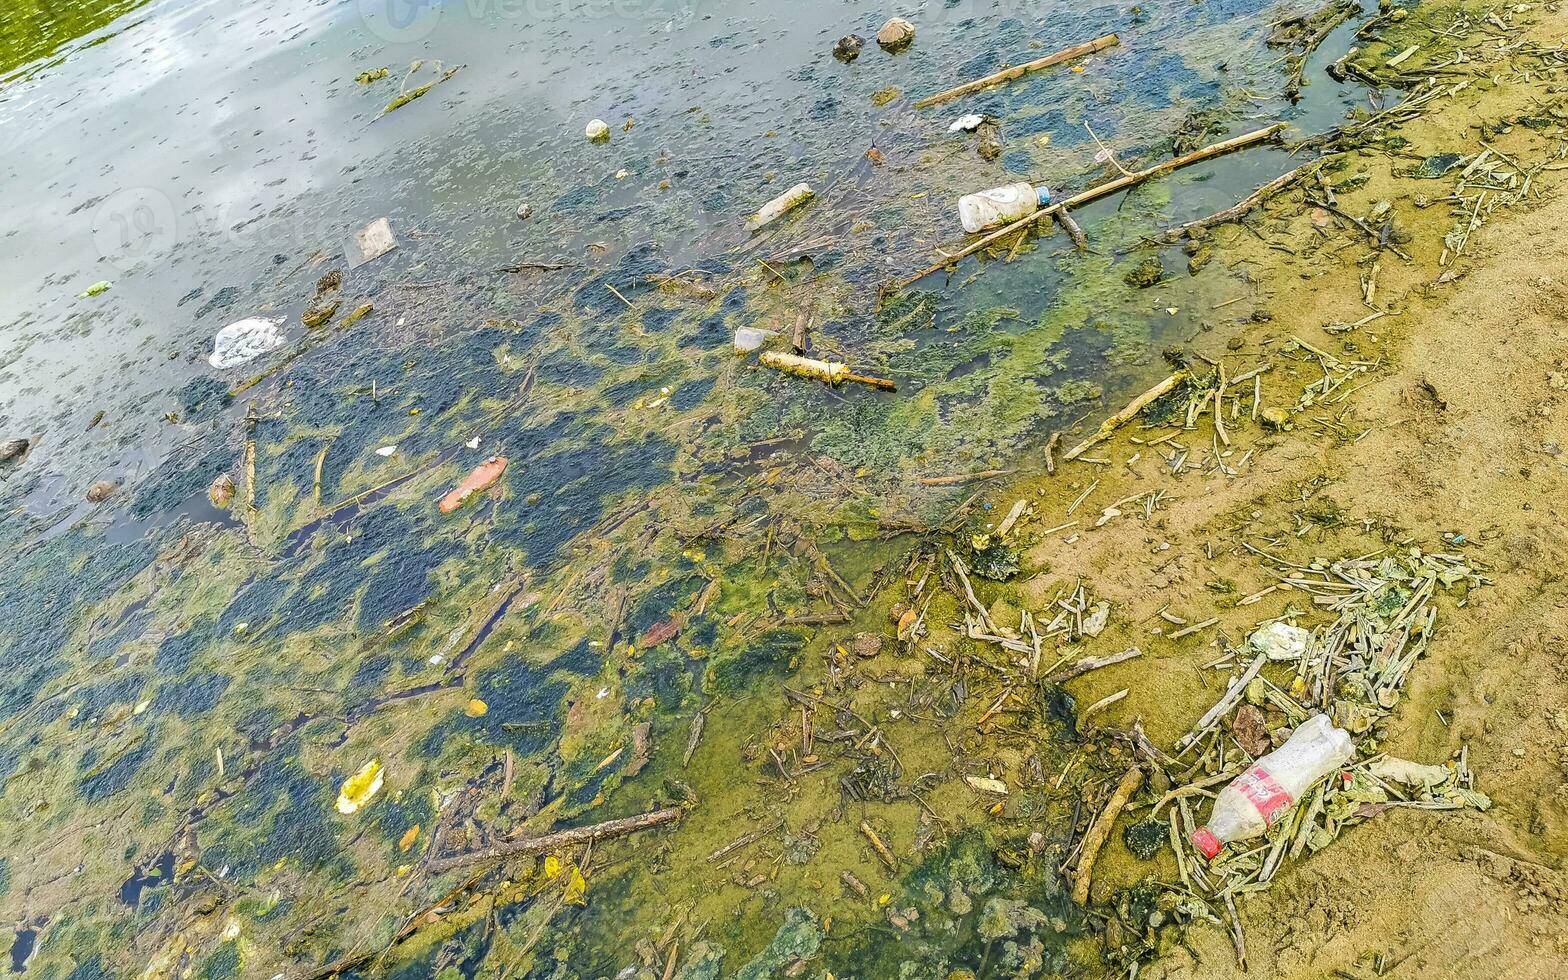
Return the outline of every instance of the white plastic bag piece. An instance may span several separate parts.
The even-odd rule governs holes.
[[[225,326],[214,336],[214,351],[209,358],[209,363],[220,370],[238,366],[254,359],[283,345],[285,341],[280,325],[284,322],[282,318],[251,317]]]
[[[1257,630],[1249,640],[1254,649],[1266,655],[1270,661],[1299,661],[1308,655],[1312,644],[1312,634],[1308,630],[1282,622],[1274,622]]]

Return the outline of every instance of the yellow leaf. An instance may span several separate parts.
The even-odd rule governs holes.
[[[547,878],[552,880],[560,875],[562,868],[560,859],[554,855],[547,855],[544,860],[544,872]]]
[[[336,804],[337,810],[344,815],[353,814],[366,805],[380,790],[383,780],[383,768],[379,759],[373,759],[343,783]]]
[[[564,892],[563,899],[566,904],[581,906],[587,906],[585,896],[587,883],[577,866],[573,863],[570,867],[568,874],[568,881]]]
[[[878,897],[878,904],[885,906],[891,901],[891,894],[884,893]]]
[[[476,698],[469,701],[465,707],[465,714],[471,718],[478,718],[484,716],[488,711],[487,703],[482,700]]]
[[[418,839],[421,827],[417,823],[409,828],[399,841],[399,850],[406,853]]]

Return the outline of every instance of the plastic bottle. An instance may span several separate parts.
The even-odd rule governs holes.
[[[1334,727],[1327,714],[1317,714],[1298,727],[1287,742],[1275,751],[1264,756],[1223,790],[1216,800],[1208,824],[1192,834],[1192,842],[1205,857],[1214,859],[1226,843],[1259,836],[1280,819],[1308,789],[1354,757],[1354,749],[1349,732]]]
[[[1034,214],[1041,207],[1050,203],[1051,193],[1046,187],[1037,187],[1027,182],[1019,182],[964,196],[959,201],[959,216],[964,230],[969,233],[976,233],[1007,224]]]

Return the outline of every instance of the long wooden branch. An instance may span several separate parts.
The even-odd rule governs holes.
[[[1198,149],[1149,168],[1122,176],[1045,207],[976,241],[950,256],[896,285],[896,290],[900,290],[997,242],[1016,234],[1019,230],[1050,217],[1060,211],[1069,210],[1181,168],[1240,149],[1273,137],[1284,128],[1284,123],[1277,124]]]
[[[1114,33],[1063,50],[1033,61],[1006,69],[980,79],[922,99],[914,103],[914,108],[922,109],[946,103],[993,85],[1004,83],[1033,72],[1084,56],[1118,44],[1120,39]]]
[[[430,862],[429,869],[432,873],[439,873],[481,862],[496,861],[511,857],[537,855],[565,847],[624,836],[670,823],[682,818],[686,811],[681,808],[668,808],[639,815],[535,837],[503,842],[490,847],[437,859]]]

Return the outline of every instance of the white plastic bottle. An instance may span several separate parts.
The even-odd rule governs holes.
[[[1050,191],[1044,187],[1036,187],[1026,181],[963,196],[958,205],[961,224],[967,233],[976,233],[1013,222],[1033,214],[1041,207],[1050,203]]]
[[[1355,757],[1350,733],[1334,726],[1327,714],[1318,714],[1299,726],[1283,746],[1259,759],[1218,795],[1207,825],[1192,834],[1192,842],[1205,857],[1214,859],[1226,843],[1258,837],[1280,819],[1311,787]]]

